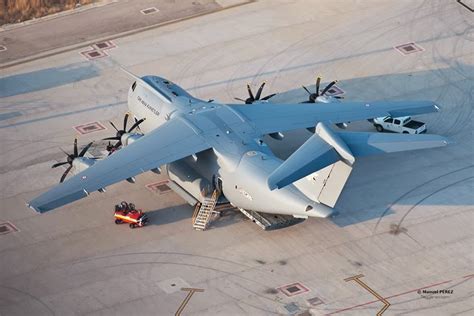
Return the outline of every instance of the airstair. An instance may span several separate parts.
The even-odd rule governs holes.
[[[202,204],[200,203],[196,204],[195,210],[193,216],[193,229],[202,231],[206,229],[214,212],[215,207],[220,194],[219,190],[214,190],[211,196],[205,198]]]

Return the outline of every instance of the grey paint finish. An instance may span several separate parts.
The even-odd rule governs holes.
[[[339,137],[320,122],[324,121],[350,121],[369,118],[396,111],[408,114],[423,112],[433,112],[439,108],[433,103],[428,101],[406,102],[375,102],[371,104],[360,102],[338,103],[337,109],[330,104],[312,105],[305,104],[273,105],[261,103],[243,107],[206,102],[193,97],[170,80],[155,76],[138,77],[128,71],[123,70],[136,81],[128,91],[129,108],[136,118],[146,119],[140,129],[147,134],[143,137],[125,134],[121,138],[134,138],[132,143],[124,141],[124,148],[83,171],[31,201],[28,205],[39,212],[47,211],[84,197],[95,191],[162,165],[174,162],[212,147],[215,156],[210,158],[208,170],[214,173],[207,178],[219,176],[223,182],[223,192],[228,200],[235,206],[256,211],[281,214],[288,214],[300,217],[326,217],[333,213],[331,209],[306,195],[292,183],[303,177],[337,162],[341,157],[352,164],[353,160],[351,152]],[[314,126],[315,122],[319,122],[314,135],[298,150],[284,162],[276,157],[260,137],[267,133]],[[169,176],[197,199],[209,183],[183,165],[173,173],[168,167]],[[409,147],[414,148],[427,145],[412,143]],[[380,142],[384,142],[385,136],[374,136]],[[302,191],[311,192],[307,183]],[[430,146],[441,146],[446,144],[438,142]],[[312,182],[314,189],[319,185]]]

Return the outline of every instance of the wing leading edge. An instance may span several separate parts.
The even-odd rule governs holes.
[[[183,120],[178,117],[158,128],[136,141],[103,160],[99,161],[89,168],[58,185],[29,202],[28,206],[40,213],[48,211],[82,198],[95,191],[138,174],[204,150],[210,148],[202,136],[198,134]]]

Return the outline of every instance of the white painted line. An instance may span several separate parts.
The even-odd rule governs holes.
[[[3,45],[0,45],[0,52],[3,52],[7,50],[7,47]]]

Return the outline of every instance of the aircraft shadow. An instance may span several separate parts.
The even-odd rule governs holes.
[[[99,76],[99,69],[89,62],[84,61],[84,62],[75,63],[60,67],[55,67],[43,69],[31,72],[18,74],[5,77],[0,79],[0,97],[7,97],[48,89]]]

